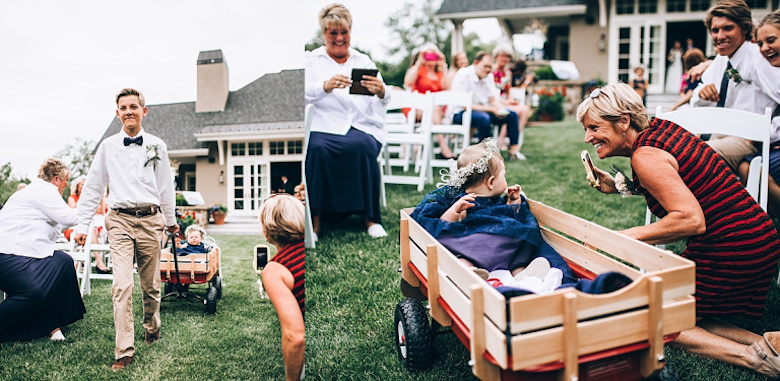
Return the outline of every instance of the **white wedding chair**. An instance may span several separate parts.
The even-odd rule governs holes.
[[[386,110],[390,111],[410,108],[408,116],[402,121],[391,114],[386,114],[385,125],[386,136],[384,145],[382,149],[382,164],[384,172],[383,185],[387,183],[417,185],[417,190],[422,191],[430,176],[431,126],[432,122],[433,100],[432,95],[408,92],[396,91],[391,94],[391,98]],[[419,150],[422,162],[416,174],[406,174],[409,170],[409,161],[403,157],[393,158],[393,154],[414,156],[414,149]],[[415,129],[415,114],[418,110],[422,112],[420,126]],[[393,167],[402,167],[404,174],[393,174]]]
[[[301,163],[302,167],[303,181],[304,187],[305,209],[305,248],[316,248],[316,241],[313,228],[310,204],[309,201],[309,188],[306,182],[305,170],[306,168],[306,158],[308,145],[311,129],[313,114],[315,110],[315,106],[311,104],[305,106],[305,131],[303,143],[303,148],[304,158]]]
[[[662,106],[657,106],[655,117],[670,121],[697,135],[704,134],[721,134],[734,136],[760,143],[762,147],[761,155],[752,159],[746,185],[747,191],[759,204],[765,211],[767,207],[768,189],[768,171],[769,163],[768,159],[769,152],[772,109],[766,108],[764,115],[735,109],[711,107],[689,108],[663,113]],[[652,221],[652,214],[648,209],[646,213],[646,225]]]
[[[447,111],[448,117],[444,117],[441,124],[431,124],[432,144],[436,143],[435,135],[440,134],[446,134],[448,143],[453,153],[458,155],[470,144],[472,101],[472,92],[460,92],[447,90],[433,93],[433,107],[446,106],[449,111],[455,108],[461,108],[465,109],[462,116],[462,122],[460,125],[452,123],[451,118],[452,113]],[[432,168],[449,168],[451,163],[451,159],[437,159],[434,154],[441,152],[436,146],[431,152],[430,164]]]

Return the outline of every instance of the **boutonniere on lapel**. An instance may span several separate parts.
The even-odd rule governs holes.
[[[146,148],[146,155],[147,159],[144,165],[145,166],[146,166],[152,162],[156,170],[156,165],[161,159],[159,155],[159,145],[155,144],[156,145],[147,145]]]
[[[752,81],[752,80],[747,79],[743,78],[739,72],[734,68],[732,68],[725,71],[726,77],[735,82],[737,85],[744,81],[745,82],[751,85]]]

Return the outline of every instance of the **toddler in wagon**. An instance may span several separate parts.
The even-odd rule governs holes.
[[[184,256],[194,253],[208,253],[209,249],[202,242],[206,235],[205,229],[199,225],[193,224],[186,228],[185,235],[187,244],[185,246],[177,248],[177,255]]]
[[[426,195],[410,216],[435,238],[466,264],[496,287],[503,286],[518,288],[536,293],[547,293],[561,287],[574,286],[582,291],[594,293],[610,292],[631,282],[625,276],[613,273],[605,279],[590,281],[577,279],[563,258],[543,240],[538,222],[531,212],[519,185],[507,186],[505,165],[495,141],[489,138],[480,143],[467,147],[458,158],[457,168],[442,176],[443,184],[436,190]]]
[[[442,177],[445,182],[440,188],[428,194],[414,210],[412,217],[454,254],[484,278],[488,276],[492,284],[518,287],[539,293],[552,291],[562,284],[577,283],[576,278],[562,257],[543,241],[538,223],[530,211],[520,185],[507,186],[505,165],[495,141],[488,138],[481,143],[467,147],[458,158],[457,168]]]

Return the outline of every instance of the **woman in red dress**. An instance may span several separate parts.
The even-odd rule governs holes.
[[[777,267],[780,245],[776,229],[768,216],[746,191],[721,157],[703,141],[676,124],[660,119],[649,120],[641,98],[629,85],[617,82],[593,91],[578,107],[577,118],[585,128],[585,142],[594,145],[599,157],[624,156],[631,158],[633,181],[618,181],[606,172],[597,169],[600,184],[594,187],[604,193],[643,194],[650,210],[660,218],[657,222],[620,231],[625,235],[650,244],[668,243],[687,238],[686,250],[680,255],[696,262],[696,294],[697,326],[682,332],[673,343],[692,353],[716,359],[772,377],[780,377],[780,356],[774,355],[770,344],[777,333],[768,333],[762,336],[717,319],[726,316],[738,316],[755,319],[761,318],[764,312],[767,293]]]
[[[444,55],[435,45],[429,43],[422,46],[419,50],[417,54],[412,57],[413,61],[411,67],[407,71],[404,78],[404,88],[421,93],[444,91],[443,80],[447,67]],[[443,134],[437,134],[438,143],[441,150],[441,155],[445,158],[455,158]],[[433,124],[442,124],[443,111],[441,107],[436,107],[434,111],[433,120]],[[421,120],[421,112],[418,111],[417,120]]]

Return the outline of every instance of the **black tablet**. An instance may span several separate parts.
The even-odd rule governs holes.
[[[353,68],[351,74],[352,85],[350,87],[349,92],[350,94],[369,95],[374,95],[365,87],[360,84],[361,80],[362,80],[364,75],[377,76],[378,74],[378,69],[367,69]]]

